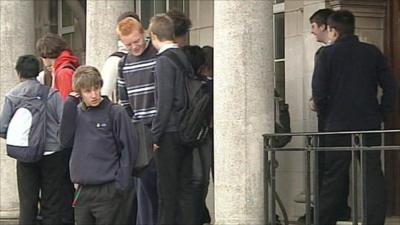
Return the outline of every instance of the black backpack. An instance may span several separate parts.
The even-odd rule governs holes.
[[[7,129],[6,144],[7,155],[18,160],[19,161],[27,163],[31,163],[39,161],[42,157],[45,150],[47,106],[47,99],[50,89],[50,87],[44,85],[40,85],[40,93],[36,96],[23,98],[16,106]]]
[[[209,116],[211,104],[211,93],[207,89],[206,85],[195,75],[193,71],[186,68],[177,55],[174,52],[168,51],[163,54],[170,58],[174,62],[175,62],[179,69],[179,76],[183,76],[185,99],[185,106],[178,123],[178,133],[182,144],[189,147],[194,147],[202,143],[205,139],[209,130]]]
[[[285,103],[284,98],[283,100],[275,90],[274,102],[275,106],[275,133],[290,133],[291,131],[290,122],[289,105]],[[291,140],[293,136],[278,136],[274,138],[274,145],[272,146],[279,148],[283,147],[288,144]]]

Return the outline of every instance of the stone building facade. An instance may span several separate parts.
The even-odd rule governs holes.
[[[145,25],[153,14],[160,13],[172,8],[180,9],[189,15],[193,23],[189,39],[190,44],[213,45],[215,50],[215,162],[214,211],[216,224],[264,224],[265,216],[263,145],[261,135],[273,132],[274,126],[273,91],[276,87],[290,106],[292,131],[316,131],[316,115],[308,109],[308,100],[311,94],[310,84],[314,61],[314,53],[320,47],[310,32],[309,15],[321,8],[348,9],[354,12],[357,20],[357,33],[363,41],[373,43],[383,50],[390,59],[400,61],[400,33],[400,4],[395,0],[271,0],[265,1],[251,0],[247,1],[237,0],[56,0],[9,0],[0,2],[0,103],[3,103],[5,93],[17,83],[14,68],[15,61],[20,54],[35,53],[34,45],[37,39],[45,32],[55,32],[62,35],[81,59],[81,63],[101,67],[106,58],[116,49],[115,23],[119,14],[125,11],[134,10],[139,14]],[[278,188],[291,220],[304,213],[304,205],[293,203],[294,197],[303,190],[303,155],[299,153],[281,154],[278,159],[280,163],[277,176],[285,178],[278,180]],[[4,140],[0,142],[0,218],[13,218],[18,216],[18,201],[15,170],[15,161],[5,155]],[[392,171],[392,177],[388,179],[393,190],[391,196],[398,199],[400,187],[395,165],[398,161],[388,161],[390,165],[386,166],[388,172]],[[390,207],[392,214],[400,215],[400,202],[394,202]],[[393,117],[391,127],[397,127],[398,117]],[[400,77],[399,63],[393,67]],[[299,144],[295,139],[291,145]]]

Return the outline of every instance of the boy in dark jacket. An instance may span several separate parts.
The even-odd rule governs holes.
[[[179,66],[179,62],[174,61],[168,54],[174,54],[187,71],[192,71],[193,69],[182,51],[174,41],[174,25],[172,20],[166,15],[156,15],[151,20],[149,28],[153,45],[158,50],[155,70],[156,92],[156,108],[157,112],[153,119],[152,130],[156,164],[158,177],[159,203],[159,225],[182,224],[186,225],[201,224],[196,221],[198,212],[195,206],[193,189],[191,185],[192,169],[193,165],[192,160],[192,150],[182,145],[177,131],[179,123],[185,103],[184,80]]]
[[[324,131],[356,131],[379,130],[383,121],[393,112],[396,87],[395,80],[383,55],[377,47],[360,41],[354,34],[355,26],[355,17],[350,11],[340,10],[332,13],[328,19],[328,38],[336,40],[334,44],[327,46],[317,59],[312,81],[312,92],[318,115],[324,117],[323,124]],[[315,224],[334,225],[338,219],[336,212],[338,211],[348,188],[346,179],[349,173],[349,167],[351,160],[351,153],[347,151],[325,151],[323,173],[319,196],[319,221]],[[364,151],[361,158],[365,162],[361,162],[364,169],[365,207],[363,213],[363,223],[369,225],[385,224],[385,196],[384,177],[382,172],[380,151]],[[328,135],[324,140],[326,146],[333,147],[352,146],[350,135]],[[362,143],[366,146],[381,146],[381,134],[368,134],[362,136]],[[378,95],[378,87],[382,87],[382,96]]]
[[[99,72],[96,68],[89,66],[81,66],[75,71],[73,79],[73,88],[76,93],[72,92],[66,101],[64,107],[64,115],[62,119],[60,136],[62,145],[73,148],[70,161],[70,172],[71,180],[77,188],[74,201],[75,210],[75,220],[78,225],[101,224],[128,224],[129,222],[123,221],[126,215],[120,215],[122,204],[131,188],[131,172],[137,152],[137,145],[135,133],[132,129],[130,119],[122,107],[111,103],[109,99],[100,95],[102,80]]]

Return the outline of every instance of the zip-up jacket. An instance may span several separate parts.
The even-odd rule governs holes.
[[[329,131],[358,130],[379,129],[382,121],[393,111],[396,87],[395,80],[391,72],[388,64],[384,57],[378,48],[372,45],[358,41],[358,36],[348,35],[339,38],[335,43],[324,48],[317,60],[312,80],[312,91],[318,114],[322,115],[324,119],[324,130]],[[378,87],[382,87],[382,95],[378,102]]]
[[[0,117],[0,137],[5,138],[10,121],[16,109],[16,105],[22,100],[28,98],[28,99],[37,97],[40,93],[40,88],[42,84],[35,79],[31,79],[23,81],[16,86],[9,92],[6,95],[4,103]],[[54,89],[50,89],[49,94],[47,100],[46,134],[45,147],[45,154],[52,152],[60,151],[61,150],[58,136],[59,132],[61,118],[63,109],[63,105],[60,94],[56,91]]]

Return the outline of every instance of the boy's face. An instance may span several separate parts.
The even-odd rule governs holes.
[[[82,100],[87,107],[95,107],[99,105],[100,104],[102,100],[101,93],[101,88],[97,87],[91,87],[93,88],[82,89],[80,94],[82,98]]]
[[[318,42],[327,43],[326,37],[327,35],[327,30],[325,25],[318,26],[318,24],[314,22],[312,22],[311,25],[311,33],[316,37],[316,41]]]
[[[140,56],[144,51],[146,47],[146,42],[143,34],[136,30],[134,30],[131,34],[124,36],[120,36],[120,38],[121,42],[125,45],[134,56]]]
[[[158,38],[153,32],[150,32],[150,35],[153,46],[158,50],[161,48],[159,39]]]
[[[49,71],[53,72],[53,66],[56,59],[54,58],[42,58],[44,57],[41,58],[44,66],[47,71]]]

